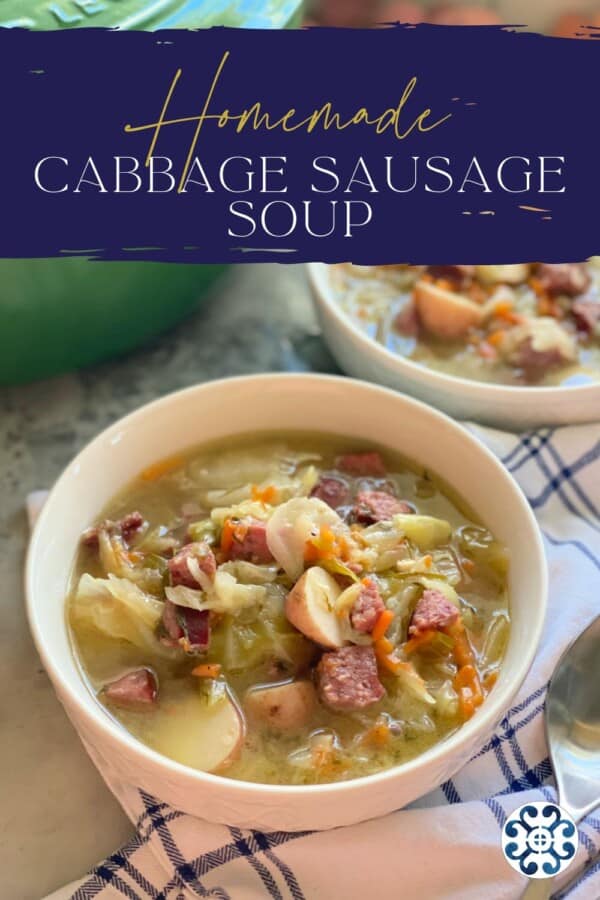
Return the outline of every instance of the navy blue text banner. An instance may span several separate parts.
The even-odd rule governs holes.
[[[82,254],[101,259],[144,259],[191,262],[350,260],[356,263],[506,263],[533,260],[555,262],[580,260],[600,252],[597,102],[600,49],[596,41],[548,38],[514,29],[419,26],[392,26],[369,31],[317,29],[278,31],[222,29],[153,32],[82,30],[39,32],[0,29],[0,74],[3,96],[0,184],[3,215],[0,256],[31,257]]]

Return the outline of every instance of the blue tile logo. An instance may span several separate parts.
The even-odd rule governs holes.
[[[544,801],[525,804],[513,812],[507,820],[503,828],[502,841],[503,852],[509,864],[518,872],[529,877],[542,879],[556,876],[567,868],[575,856],[578,845],[578,833],[575,823],[570,815],[558,805]]]

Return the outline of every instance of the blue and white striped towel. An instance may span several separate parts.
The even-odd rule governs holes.
[[[129,785],[106,781],[136,828],[135,837],[85,877],[51,896],[53,900],[183,900],[200,897],[240,900],[310,900],[340,898],[355,900],[371,895],[381,900],[483,900],[517,900],[524,882],[508,865],[501,854],[500,833],[506,815],[526,801],[555,798],[543,726],[543,706],[546,686],[560,653],[600,611],[600,425],[538,430],[520,437],[472,425],[472,431],[500,457],[522,486],[536,514],[543,533],[550,570],[550,605],[542,642],[533,667],[513,707],[506,714],[492,740],[451,780],[413,806],[380,819],[326,832],[300,833],[243,831],[194,819]],[[581,824],[578,857],[559,882],[561,900],[598,900],[600,896],[600,858],[589,864],[600,850],[600,813],[591,815]]]

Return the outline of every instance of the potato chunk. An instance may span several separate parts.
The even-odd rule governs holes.
[[[316,692],[311,682],[307,680],[299,680],[280,684],[276,684],[252,689],[246,693],[244,701],[244,708],[249,718],[262,723],[272,729],[277,731],[288,732],[298,730],[311,721],[316,705]]]
[[[156,750],[185,765],[208,772],[222,771],[239,756],[244,738],[244,724],[240,711],[227,692],[219,701],[207,706],[200,696],[194,694],[172,705],[166,705],[159,711],[161,728],[156,727],[156,737],[152,744]]]
[[[306,636],[322,646],[330,648],[340,648],[344,643],[340,620],[335,611],[337,598],[341,592],[341,588],[332,576],[324,569],[318,566],[313,566],[306,571],[296,583],[286,598],[285,612],[289,621]]]
[[[468,298],[425,281],[418,281],[415,286],[414,297],[420,321],[425,329],[431,334],[442,339],[456,339],[466,334],[470,329],[479,325],[484,317],[484,312],[481,306]]]
[[[529,276],[531,267],[527,264],[508,264],[506,265],[480,265],[476,267],[476,274],[479,280],[487,284],[508,284],[513,285],[520,284],[526,281]]]

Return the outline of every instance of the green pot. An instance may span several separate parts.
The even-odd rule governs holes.
[[[23,382],[82,367],[130,350],[180,320],[198,304],[208,287],[226,266],[120,262],[95,262],[79,258],[0,261],[0,384]],[[164,0],[150,3],[137,0],[57,0],[51,4],[37,0],[3,0],[0,11],[0,24],[43,30],[84,27],[118,27],[126,29],[186,28],[219,26],[291,28],[299,23],[303,0]]]

